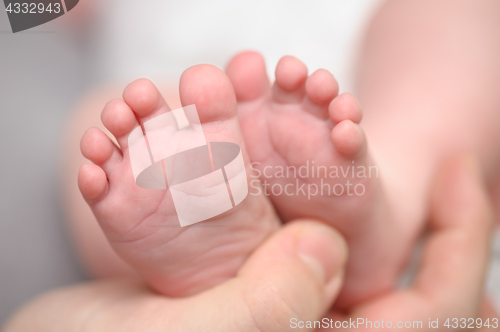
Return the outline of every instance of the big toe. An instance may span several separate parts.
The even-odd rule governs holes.
[[[235,143],[242,147],[243,140],[239,126],[237,115],[237,100],[231,83],[227,76],[219,68],[209,65],[197,65],[186,70],[183,74],[180,81],[180,96],[183,106],[195,104],[205,136],[208,141],[226,141]]]
[[[180,97],[183,105],[188,105],[195,104],[199,114],[201,123],[204,123],[225,120],[236,116],[237,103],[234,91],[228,78],[221,70],[214,66],[210,65],[197,65],[186,70],[182,75],[180,81]]]
[[[263,57],[260,53],[252,51],[247,51],[238,54],[227,64],[226,72],[234,88],[238,101],[248,101],[256,99],[265,94],[269,89],[270,83],[267,75],[265,61]]]

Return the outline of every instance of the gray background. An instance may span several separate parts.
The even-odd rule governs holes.
[[[2,177],[0,181],[0,327],[16,308],[31,298],[49,289],[84,280],[84,275],[77,261],[62,223],[60,200],[58,196],[58,164],[62,125],[76,99],[86,85],[82,74],[83,62],[79,55],[78,44],[74,37],[56,31],[61,29],[50,23],[22,33],[12,34],[4,8],[0,3],[0,168]],[[57,20],[65,20],[64,16]]]

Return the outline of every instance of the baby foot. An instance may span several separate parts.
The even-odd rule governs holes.
[[[305,65],[294,57],[286,56],[279,61],[276,70],[276,82],[270,87],[263,58],[255,52],[246,52],[238,55],[228,64],[227,73],[233,85],[239,103],[238,108],[240,121],[249,154],[266,194],[270,197],[278,213],[284,221],[304,217],[322,219],[340,230],[348,240],[350,257],[346,272],[346,282],[338,302],[340,306],[346,307],[386,291],[393,287],[408,249],[393,221],[382,189],[377,167],[371,161],[364,132],[359,124],[362,117],[360,106],[352,95],[344,94],[338,95],[338,85],[332,74],[322,68],[308,77]],[[254,179],[251,184],[251,192],[255,193],[260,190]]]
[[[102,122],[118,142],[119,148],[101,131],[95,128],[89,129],[80,141],[83,155],[95,164],[83,164],[79,174],[79,187],[115,251],[138,271],[153,288],[162,294],[170,296],[185,296],[207,289],[233,276],[251,251],[278,227],[279,223],[269,202],[263,195],[249,195],[240,203],[230,210],[203,222],[184,227],[180,226],[172,199],[171,190],[144,189],[136,185],[133,174],[128,138],[131,132],[149,120],[170,111],[168,106],[153,83],[142,78],[130,84],[124,91],[123,98],[110,101],[102,111]],[[231,83],[223,72],[213,66],[199,65],[186,70],[180,80],[180,97],[183,105],[195,104],[207,142],[235,142],[241,149],[245,163],[247,176],[252,175],[237,116],[237,103]]]

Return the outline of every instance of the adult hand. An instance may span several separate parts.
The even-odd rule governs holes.
[[[349,315],[330,314],[329,318],[339,320],[338,324],[345,321],[364,322],[359,325],[344,324],[345,330],[351,330],[355,326],[356,331],[366,330],[371,327],[376,328],[400,327],[407,331],[416,330],[449,331],[467,328],[478,329],[482,327],[485,331],[500,331],[500,322],[492,309],[487,307],[483,299],[483,289],[486,271],[489,263],[490,239],[494,222],[493,211],[476,162],[470,158],[457,158],[446,163],[437,176],[431,198],[431,213],[429,223],[430,232],[426,241],[419,269],[414,282],[410,288],[394,292],[353,309]],[[428,326],[431,321],[433,329]]]
[[[488,261],[489,236],[492,225],[492,212],[477,167],[469,160],[463,159],[447,164],[438,176],[432,198],[431,232],[425,247],[422,263],[413,286],[408,289],[394,292],[357,307],[346,317],[333,312],[323,319],[323,315],[331,306],[342,283],[342,272],[346,257],[346,244],[335,230],[312,221],[294,222],[284,227],[259,248],[247,261],[237,277],[213,289],[189,298],[171,299],[156,295],[138,281],[115,281],[95,282],[53,292],[34,301],[18,313],[6,327],[5,332],[47,331],[143,331],[285,331],[298,329],[310,322],[335,324],[335,320],[343,321],[363,319],[373,324],[390,321],[393,328],[400,322],[422,322],[422,326],[405,326],[405,330],[428,330],[429,319],[433,322],[438,318],[438,330],[461,329],[461,318],[476,318],[481,305],[484,276]],[[488,330],[493,330],[494,320],[490,318]],[[450,327],[443,326],[450,317]],[[356,330],[365,329],[366,325],[359,325]],[[457,318],[456,329],[453,319]],[[353,326],[342,327],[349,330]]]
[[[287,331],[290,327],[290,319],[317,320],[329,309],[342,284],[342,271],[346,260],[347,248],[343,238],[331,228],[313,221],[298,221],[286,226],[268,240],[252,254],[236,277],[212,289],[192,297],[174,299],[156,295],[140,282],[131,280],[93,282],[52,292],[34,301],[19,312],[5,328],[5,332],[48,331],[52,332],[89,331],[95,332],[132,331],[149,332],[164,331]]]

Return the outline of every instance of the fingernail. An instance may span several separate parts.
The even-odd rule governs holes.
[[[342,270],[346,260],[347,250],[345,242],[341,236],[333,229],[323,225],[315,225],[304,232],[300,236],[297,246],[299,256],[312,270],[323,284],[327,284]]]

